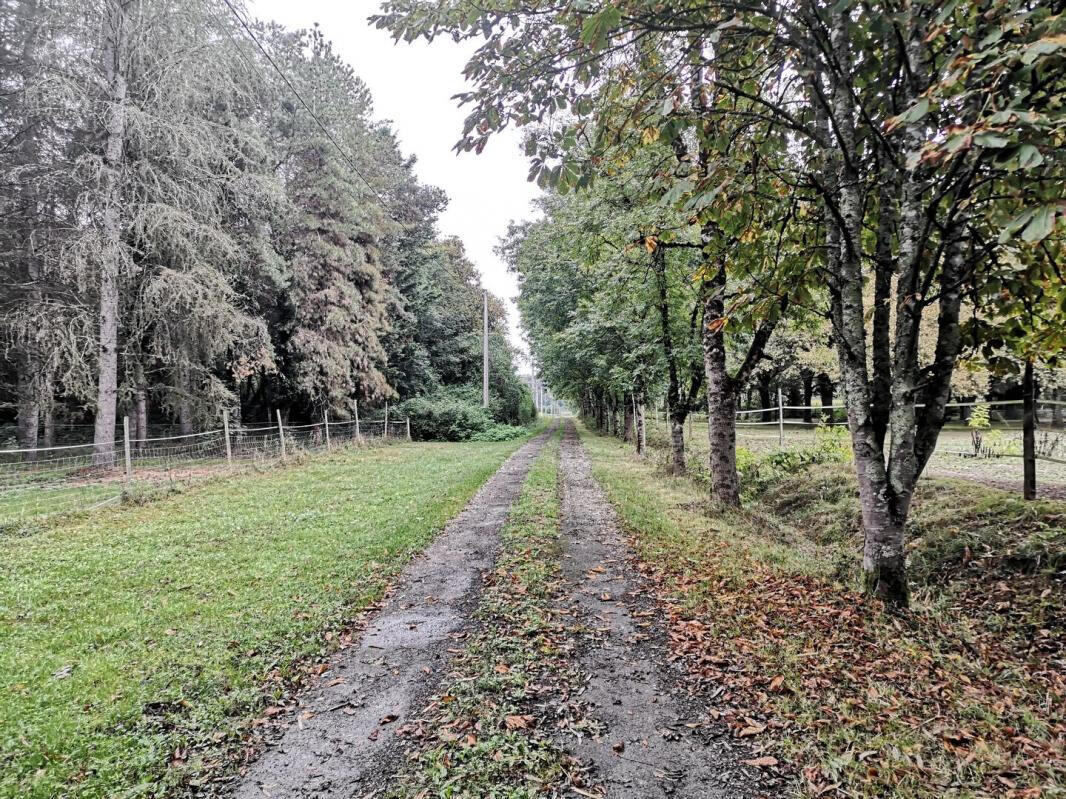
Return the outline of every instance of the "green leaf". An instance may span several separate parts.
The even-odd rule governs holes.
[[[945,22],[952,14],[961,0],[951,0],[950,2],[946,3],[944,7],[935,19],[935,24],[939,25]]]
[[[1021,169],[1025,169],[1038,166],[1044,162],[1044,157],[1041,153],[1038,148],[1030,144],[1025,144],[1020,147],[1017,158],[1018,162],[1017,167]]]
[[[991,133],[980,133],[973,138],[976,145],[991,149],[997,149],[1009,146],[1010,142],[1007,138]]]
[[[581,41],[593,50],[599,50],[606,46],[610,33],[620,24],[622,16],[620,10],[612,5],[608,5],[600,11],[588,17],[582,26]]]
[[[1030,209],[1023,212],[1012,219],[1005,225],[999,237],[998,242],[1003,244],[1011,240],[1016,233],[1031,219],[1034,214],[1034,210]]]
[[[1050,235],[1055,225],[1055,206],[1045,206],[1036,210],[1029,223],[1022,232],[1021,238],[1028,243],[1038,242]]]

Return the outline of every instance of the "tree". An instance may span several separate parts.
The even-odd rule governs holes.
[[[1031,274],[1012,283],[1002,240],[1018,232],[1032,246],[1049,238],[1061,213],[1050,198],[1061,197],[1061,175],[1053,171],[1037,191],[1016,192],[1017,209],[1000,236],[991,237],[1006,171],[1030,170],[1049,161],[1036,134],[1061,132],[1058,17],[1009,2],[985,11],[978,3],[913,2],[899,9],[812,0],[785,6],[774,4],[601,2],[577,8],[541,2],[433,4],[417,0],[392,0],[376,21],[403,37],[440,35],[485,40],[466,69],[475,87],[460,99],[471,107],[459,148],[480,150],[494,132],[509,124],[526,125],[552,120],[529,145],[533,177],[562,189],[588,185],[609,149],[637,138],[690,149],[691,165],[732,149],[722,138],[751,129],[755,147],[770,141],[769,167],[747,187],[754,204],[777,194],[786,213],[761,212],[761,218],[782,221],[780,263],[796,274],[818,274],[827,289],[824,313],[832,326],[857,473],[865,535],[863,564],[869,593],[899,605],[906,602],[905,527],[914,486],[936,445],[964,341],[960,316],[965,292],[982,311],[991,293],[1008,284],[1040,285]],[[712,169],[692,171],[690,209],[711,208],[724,186],[741,186],[751,156],[724,163],[725,181]],[[705,324],[711,332],[754,304],[728,306],[719,300],[730,284],[725,263],[712,277]],[[755,332],[775,324],[773,298],[813,306],[817,297],[786,296],[780,285],[761,295],[753,320]],[[712,336],[706,343],[709,383],[731,388],[724,376],[725,348]],[[920,342],[923,319],[937,319],[931,359],[923,363]],[[709,410],[724,414],[730,399],[712,386]],[[1000,135],[1002,129],[1022,119],[1018,139]],[[718,207],[703,222],[730,217],[731,206]],[[713,257],[716,239],[703,235],[704,252]],[[986,95],[997,99],[990,105],[975,100]],[[731,241],[718,238],[721,252]]]

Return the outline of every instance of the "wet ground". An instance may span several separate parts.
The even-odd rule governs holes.
[[[612,799],[668,797],[719,799],[773,795],[774,789],[740,761],[752,755],[715,725],[703,701],[684,693],[678,674],[669,665],[663,624],[653,598],[644,591],[611,506],[592,475],[587,455],[571,421],[565,431],[560,457],[564,594],[558,613],[567,618],[585,682],[579,698],[595,722],[596,736],[559,742],[590,767],[590,779]],[[424,553],[405,570],[392,595],[369,624],[360,641],[338,656],[313,690],[303,696],[285,731],[248,770],[232,795],[244,799],[267,797],[369,797],[382,795],[403,759],[405,743],[395,732],[419,713],[440,682],[473,622],[482,574],[493,567],[499,546],[499,532],[531,466],[549,436],[543,433],[511,457]]]

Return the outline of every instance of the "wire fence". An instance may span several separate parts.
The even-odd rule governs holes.
[[[1012,491],[1021,491],[1023,477],[1022,400],[949,403],[947,407],[954,418],[946,424],[939,435],[935,452],[925,470],[925,474],[969,480]],[[848,422],[843,418],[844,406],[797,406],[780,403],[768,408],[746,409],[737,412],[737,446],[756,452],[801,449],[814,445],[827,428],[846,428]],[[1066,401],[1036,400],[1036,451],[1038,495],[1049,498],[1066,499]],[[687,449],[694,458],[705,459],[708,447],[706,414],[690,414],[684,430]],[[967,418],[979,405],[989,409],[987,428],[970,428]],[[669,435],[664,410],[657,410],[654,415],[664,438]]]
[[[136,495],[252,464],[268,464],[297,456],[355,444],[411,439],[410,420],[389,418],[375,421],[350,421],[292,425],[281,424],[231,425],[226,421],[222,428],[184,435],[137,438],[126,436],[108,444],[81,443],[44,448],[0,450],[0,529],[54,514],[91,509],[119,501],[124,495]]]

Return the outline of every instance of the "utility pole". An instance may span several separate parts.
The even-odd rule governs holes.
[[[488,294],[486,289],[483,293],[483,382],[483,408],[489,408],[489,359],[488,336],[489,329],[488,320]]]

